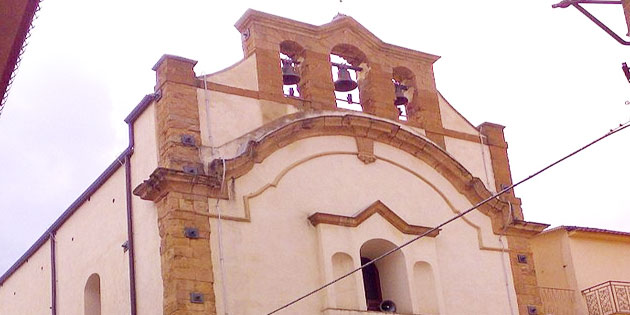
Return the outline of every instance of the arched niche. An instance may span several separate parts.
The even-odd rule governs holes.
[[[397,312],[404,313],[413,313],[409,289],[408,278],[404,255],[402,251],[398,250],[373,264],[363,269],[364,289],[368,310],[377,310],[374,305],[385,300],[391,300],[396,304]],[[360,249],[360,254],[363,264],[368,261],[376,258],[396,247],[395,243],[382,239],[372,239],[365,242]],[[380,301],[374,298],[379,295],[380,292]]]
[[[84,289],[84,315],[101,315],[101,294],[100,277],[97,273],[93,273],[93,274],[89,276]]]
[[[413,272],[413,278],[415,289],[415,301],[418,306],[417,311],[422,314],[439,314],[439,304],[437,295],[435,279],[431,265],[429,263],[422,261],[414,263]]]
[[[337,308],[347,309],[351,309],[355,310],[359,308],[359,304],[357,300],[358,294],[355,278],[357,274],[353,274],[336,283],[334,286],[334,293],[336,305]],[[353,260],[349,254],[341,252],[337,252],[332,256],[333,276],[336,279],[346,274],[355,268]]]

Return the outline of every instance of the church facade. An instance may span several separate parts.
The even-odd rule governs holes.
[[[375,262],[277,313],[282,314],[371,314],[393,308],[400,314],[544,314],[530,240],[548,226],[524,220],[520,199],[510,191],[445,226],[436,227],[512,184],[503,126],[488,122],[474,127],[446,101],[436,88],[432,66],[440,57],[382,42],[351,17],[339,15],[329,24],[316,26],[250,10],[235,24],[242,37],[244,60],[220,72],[199,77],[194,71],[196,61],[166,54],[155,64],[156,82],[154,93],[148,94],[128,116],[129,146],[0,280],[0,314],[266,314],[378,258]]]

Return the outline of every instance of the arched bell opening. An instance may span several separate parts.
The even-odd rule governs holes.
[[[383,301],[389,301],[393,302],[398,312],[405,313],[413,313],[410,296],[408,278],[404,254],[399,250],[367,266],[362,269],[365,295],[366,298],[367,310],[381,311]],[[365,242],[360,249],[361,264],[363,265],[374,259],[395,248],[397,246],[389,241],[382,239],[372,239]]]
[[[412,71],[405,67],[394,67],[392,75],[392,82],[395,94],[395,98],[393,101],[393,105],[399,110],[399,119],[405,121],[418,110],[417,106],[414,102],[414,96],[417,91],[415,76]]]
[[[280,62],[283,84],[283,92],[285,96],[300,97],[300,84],[302,81],[299,65],[302,63],[303,59],[302,55],[304,50],[302,46],[295,42],[286,40],[280,44]]]
[[[347,109],[359,111],[363,111],[360,98],[360,89],[361,81],[363,77],[362,72],[367,63],[367,59],[366,55],[354,46],[346,44],[340,44],[333,47],[330,54],[331,68],[335,90],[335,96],[337,107]]]

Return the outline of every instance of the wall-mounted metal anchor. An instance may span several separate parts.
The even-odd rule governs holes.
[[[203,304],[204,302],[204,296],[202,293],[196,292],[191,292],[190,295],[190,302],[192,303],[199,304]]]
[[[182,134],[181,137],[181,143],[185,145],[186,146],[196,146],[195,139],[193,135],[186,134]]]
[[[197,228],[190,227],[186,227],[184,231],[185,238],[186,237],[191,239],[195,239],[199,238],[199,232]]]
[[[198,175],[199,174],[199,170],[197,166],[183,166],[183,171],[188,174],[194,175]]]

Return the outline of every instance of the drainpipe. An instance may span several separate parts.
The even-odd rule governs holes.
[[[55,259],[56,251],[55,240],[54,236],[54,232],[50,231],[49,234],[51,257],[51,314],[56,315],[56,289],[57,285],[56,276],[56,257]]]
[[[129,261],[129,272],[130,294],[130,315],[136,315],[137,311],[136,302],[135,266],[135,262],[133,234],[132,200],[131,177],[131,168],[130,159],[134,151],[134,136],[133,121],[128,121],[129,131],[129,143],[125,157],[125,173],[126,183],[125,187],[126,191],[126,206],[127,226]]]

